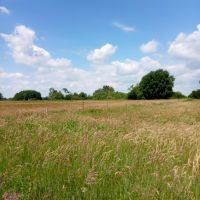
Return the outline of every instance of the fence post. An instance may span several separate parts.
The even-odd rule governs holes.
[[[84,100],[82,100],[82,109],[84,112]]]

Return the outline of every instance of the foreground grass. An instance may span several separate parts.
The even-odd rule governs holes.
[[[20,112],[0,115],[0,197],[6,199],[5,194],[15,195],[19,199],[53,199],[57,200],[68,199],[165,199],[200,199],[200,101],[157,101],[145,102],[113,108],[85,109],[66,110],[43,112]]]

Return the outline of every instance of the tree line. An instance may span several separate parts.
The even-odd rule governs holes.
[[[83,92],[78,93],[74,92],[74,93],[70,92],[67,88],[64,88],[60,91],[53,88],[49,88],[49,93],[47,97],[42,97],[40,93],[34,90],[24,90],[20,92],[15,94],[12,100],[70,100],[81,100],[92,99],[96,100],[113,99],[133,99],[137,100],[146,99],[167,99],[172,98],[176,99],[183,98],[188,98],[179,91],[173,91],[173,88],[175,79],[173,75],[170,75],[168,71],[161,69],[157,69],[159,70],[149,72],[148,74],[144,75],[139,83],[135,85],[131,85],[128,93],[121,92],[115,91],[113,87],[106,85],[94,91],[93,95],[89,95]],[[200,99],[200,89],[191,92],[191,94],[187,97],[191,98]],[[6,100],[1,93],[0,94],[0,100]]]

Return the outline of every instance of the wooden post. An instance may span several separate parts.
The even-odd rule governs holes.
[[[82,109],[84,112],[84,100],[82,100]]]

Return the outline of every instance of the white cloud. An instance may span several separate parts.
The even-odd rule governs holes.
[[[140,46],[140,50],[144,53],[155,53],[157,50],[159,46],[159,42],[155,41],[156,40],[152,40],[150,41],[145,44],[143,44]]]
[[[7,15],[11,13],[10,12],[6,7],[2,6],[0,6],[0,13],[7,14]]]
[[[22,73],[16,72],[6,72],[5,70],[1,69],[0,70],[0,92],[3,93],[4,96],[9,97],[13,96],[15,93],[21,90],[28,89],[30,89],[30,77]]]
[[[200,75],[200,68],[191,68],[191,66],[184,62],[176,63],[172,64],[162,63],[157,60],[153,59],[149,56],[146,56],[136,60],[128,58],[124,60],[116,60],[103,62],[116,52],[116,47],[110,44],[107,44],[98,49],[91,51],[87,58],[87,59],[91,61],[92,68],[85,70],[80,68],[74,67],[69,59],[65,58],[55,58],[45,49],[35,44],[36,35],[35,31],[22,25],[16,27],[13,33],[7,34],[2,33],[1,36],[6,42],[10,50],[11,55],[16,63],[25,65],[26,66],[31,66],[25,74],[18,72],[6,72],[6,70],[0,69],[0,89],[4,96],[12,96],[17,92],[23,89],[34,89],[42,92],[43,97],[48,94],[48,88],[53,87],[59,89],[66,87],[72,92],[77,91],[77,92],[84,91],[88,93],[92,93],[96,89],[105,84],[112,85],[116,89],[122,91],[126,91],[129,85],[139,83],[141,77],[150,71],[162,68],[167,70],[176,77],[175,86],[175,90],[180,90],[187,94],[194,88],[194,83],[197,83],[197,88]]]
[[[200,59],[200,24],[198,25],[197,26],[197,30],[192,33],[188,34],[188,35],[184,33],[180,33],[173,42],[172,41],[169,47],[168,52],[171,56],[172,56],[179,59],[183,59],[185,61],[191,61],[193,62],[198,61],[199,63]]]
[[[108,43],[106,44],[100,48],[99,49],[95,49],[90,52],[87,57],[88,60],[94,62],[102,62],[109,58],[111,56],[116,52],[117,47],[112,45]]]
[[[128,26],[117,22],[114,22],[112,25],[117,28],[118,28],[123,31],[126,32],[135,32],[135,28],[133,27]]]
[[[126,75],[136,73],[138,72],[139,65],[138,62],[130,59],[126,59],[126,60],[122,62],[120,61],[114,61],[113,60],[112,65],[115,66],[117,74],[120,75]]]
[[[8,73],[4,71],[0,71],[0,75],[1,79],[6,78],[14,78],[15,79],[22,78],[24,75],[21,73],[15,72],[17,73]]]
[[[16,63],[23,64],[29,66],[48,66],[46,67],[53,66],[58,66],[56,67],[63,66],[69,66],[71,63],[71,61],[67,59],[63,58],[53,59],[48,51],[34,44],[34,40],[36,39],[36,35],[34,31],[31,29],[23,25],[18,25],[20,26],[17,26],[12,34],[7,34],[1,33],[0,36],[6,41],[8,45],[11,50],[12,56]]]

